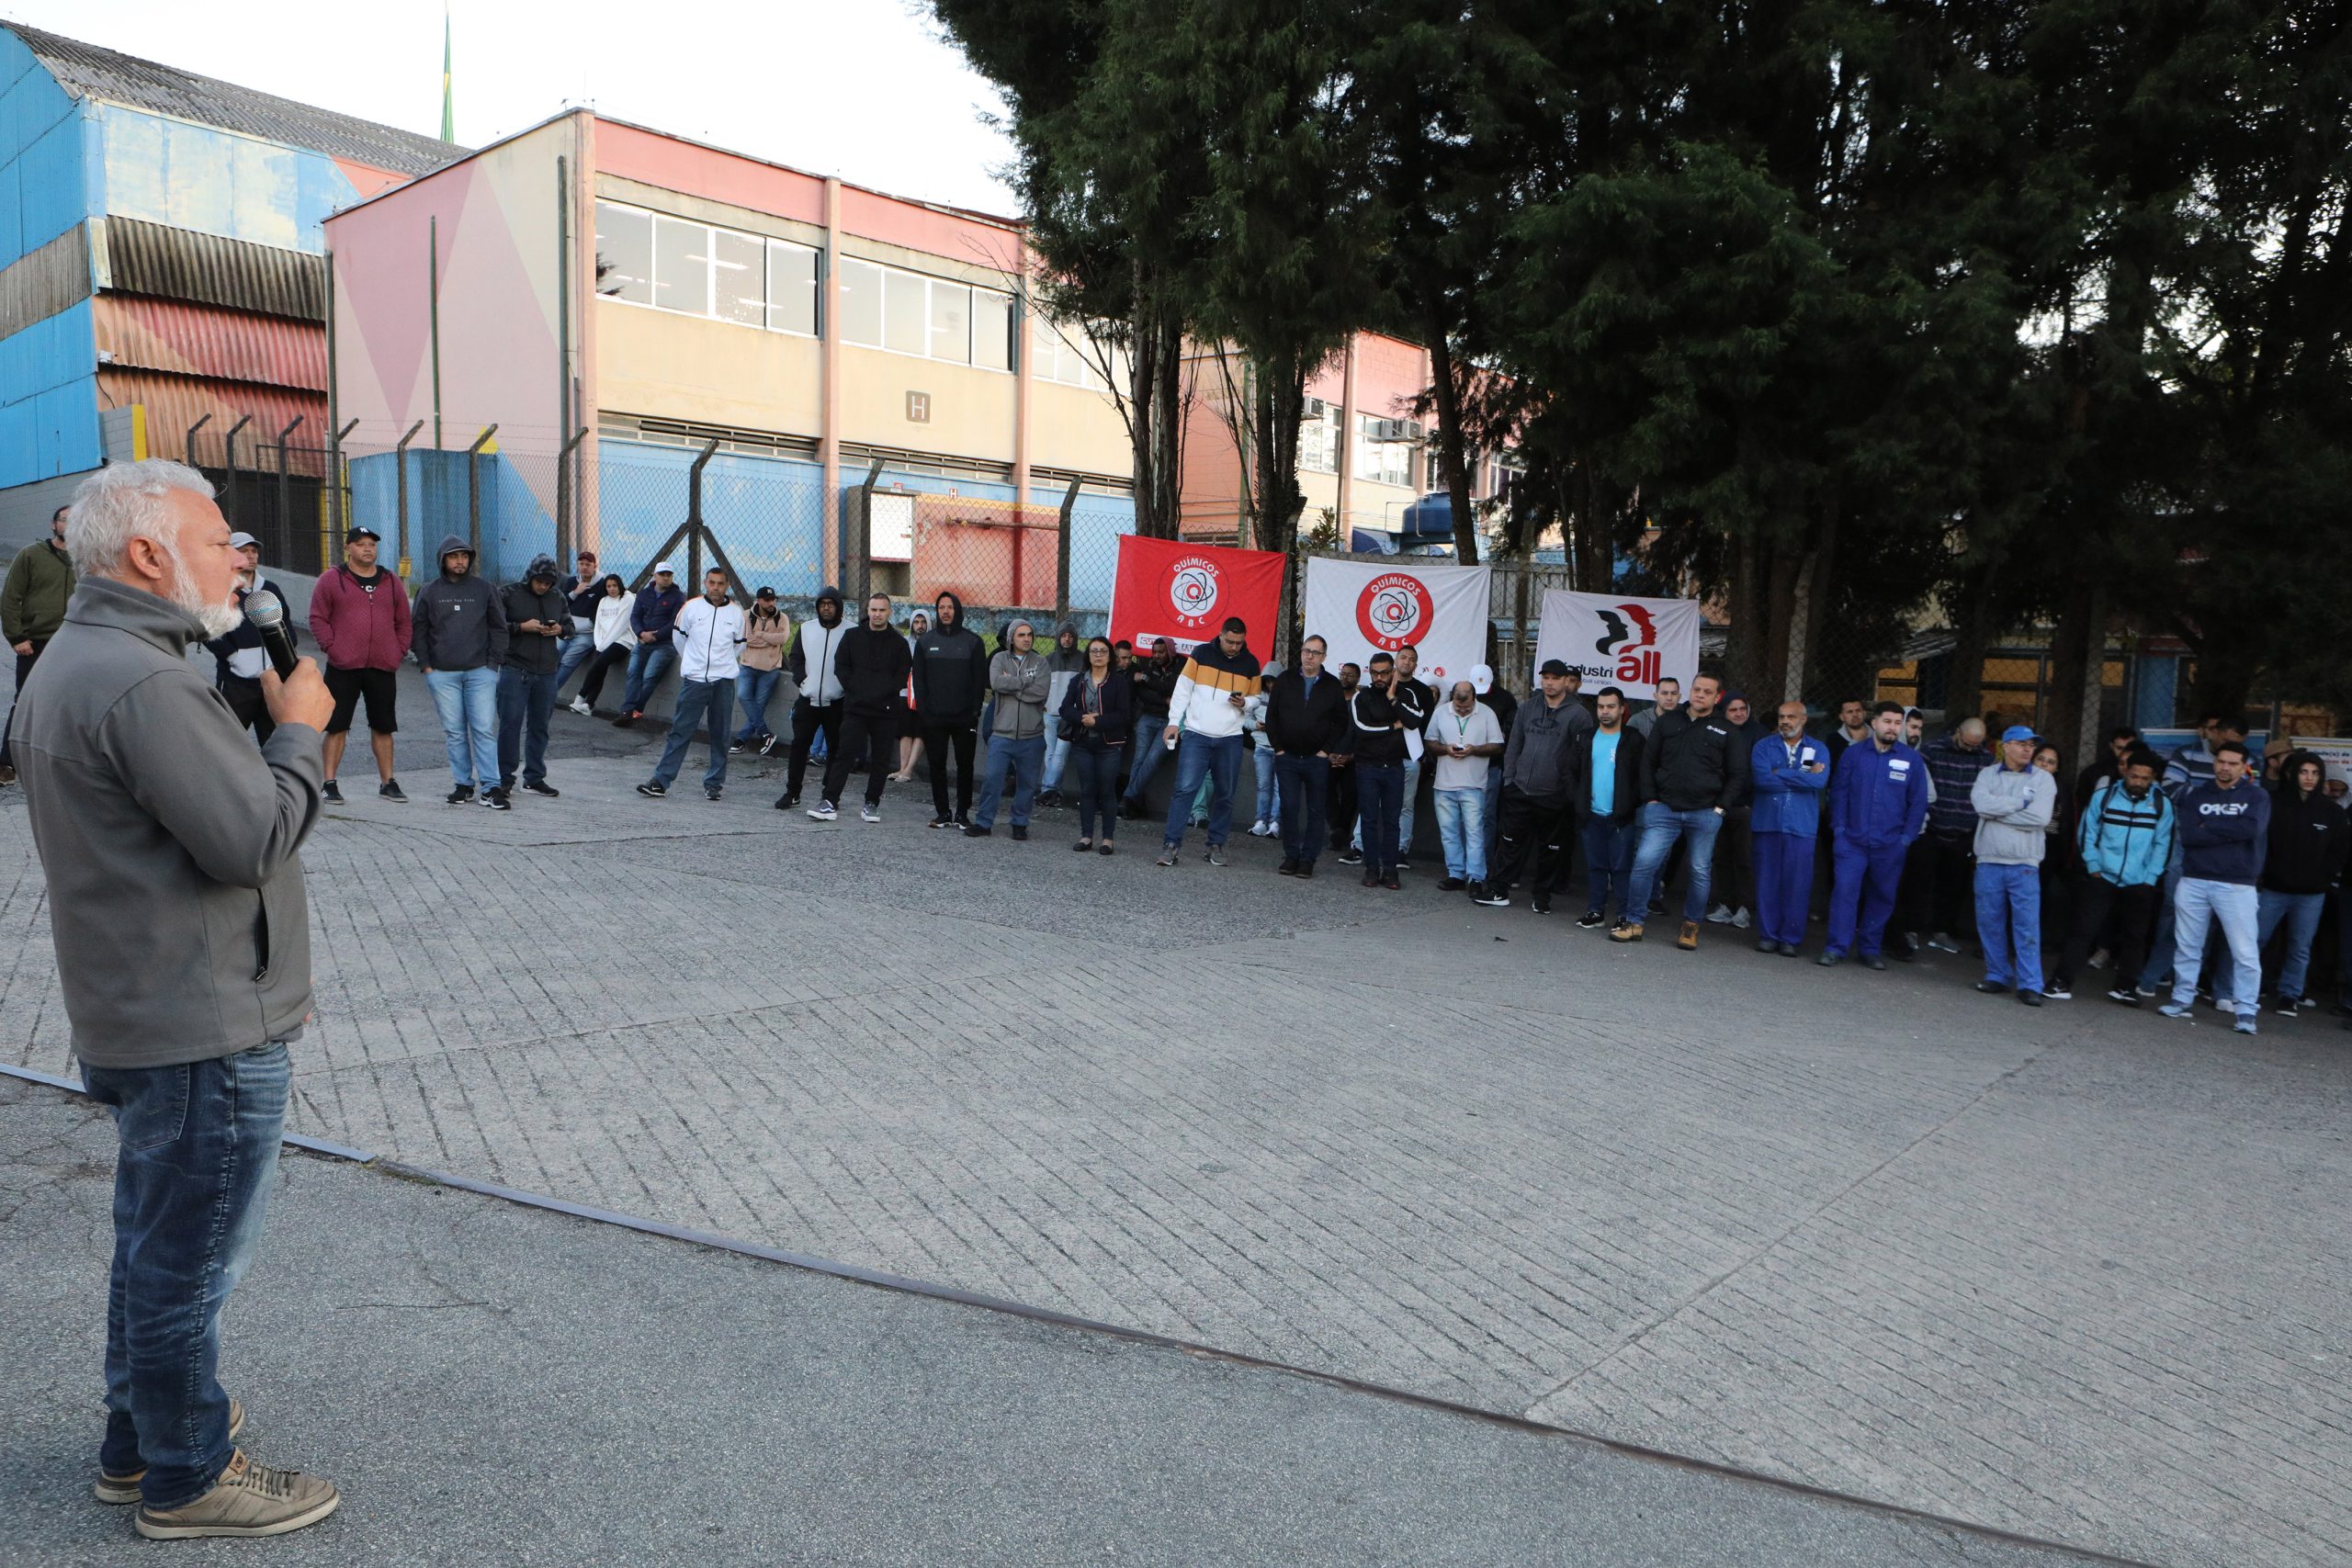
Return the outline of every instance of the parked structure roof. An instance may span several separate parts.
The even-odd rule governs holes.
[[[251,135],[410,176],[426,174],[465,156],[469,150],[421,134],[375,123],[14,23],[0,23],[14,32],[68,92]]]

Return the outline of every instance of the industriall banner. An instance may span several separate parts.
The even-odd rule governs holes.
[[[1319,558],[1307,560],[1305,582],[1305,633],[1326,638],[1329,669],[1351,662],[1365,667],[1374,652],[1396,652],[1409,642],[1419,649],[1418,678],[1444,690],[1453,681],[1465,679],[1485,656],[1491,570],[1390,557],[1370,563]]]
[[[1227,616],[1240,616],[1247,627],[1247,646],[1261,661],[1271,658],[1285,557],[1279,553],[1197,545],[1128,535],[1120,536],[1108,634],[1112,641],[1129,640],[1139,659],[1149,657],[1153,638],[1170,637],[1181,654],[1217,636]]]
[[[1549,589],[1543,596],[1536,664],[1556,658],[1583,673],[1582,689],[1588,697],[1601,686],[1616,686],[1631,701],[1655,700],[1657,680],[1672,676],[1686,691],[1699,666],[1702,612],[1697,600],[1632,598]]]

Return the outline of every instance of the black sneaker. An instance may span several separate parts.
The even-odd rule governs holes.
[[[386,780],[379,787],[379,798],[395,803],[407,803],[408,798],[401,790],[396,780]]]
[[[637,794],[650,798],[663,798],[666,795],[666,787],[658,783],[649,782],[636,786]]]
[[[480,802],[483,807],[498,811],[507,811],[512,809],[511,802],[504,788],[494,788],[483,793]]]
[[[1600,909],[1589,909],[1578,918],[1577,924],[1582,929],[1597,929],[1606,923],[1606,915]]]
[[[2020,988],[2017,994],[2018,1001],[2027,1006],[2039,1008],[2044,1004],[2042,994],[2029,988]]]
[[[2007,993],[2010,988],[2007,985],[1985,980],[1981,980],[1973,984],[1973,989],[1980,993],[1990,995]]]
[[[335,780],[327,780],[323,786],[322,794],[322,801],[329,804],[345,804],[345,799]]]
[[[1311,861],[1299,863],[1293,874],[1301,879],[1311,879],[1315,874],[1315,863]]]
[[[801,795],[795,790],[785,795],[777,801],[775,808],[781,810],[790,810],[799,806]]]
[[[1351,866],[1363,864],[1363,858],[1360,851],[1351,848],[1340,853],[1338,858],[1340,863]]]
[[[741,754],[747,748],[749,743],[741,739],[730,741],[728,747],[728,753],[730,757]]]
[[[558,788],[542,780],[535,782],[525,781],[522,787],[526,792],[549,798],[560,797],[560,793]]]
[[[1449,875],[1440,880],[1436,886],[1438,891],[1449,893],[1464,890],[1467,885],[1464,880]]]
[[[939,829],[958,826],[951,816],[934,816],[928,825],[932,829]]]
[[[468,804],[473,801],[475,792],[473,784],[461,784],[453,789],[446,798],[447,803],[453,806]]]
[[[1532,898],[1530,906],[1532,912],[1539,915],[1549,915],[1552,911],[1550,897],[1546,895],[1538,894]]]
[[[991,836],[992,829],[966,823],[962,829],[964,836],[970,838],[984,838]]]
[[[1393,869],[1400,873],[1408,871],[1412,869],[1409,860],[1401,858],[1395,863]]]
[[[1285,857],[1277,867],[1278,874],[1284,876],[1295,876],[1298,869],[1298,862],[1294,857]]]
[[[1015,825],[1011,829],[1010,836],[1013,841],[1026,841],[1029,836],[1028,829],[1024,825]]]
[[[714,802],[719,801],[722,796],[722,789],[716,787],[707,787],[705,791],[707,800]]]
[[[1469,890],[1472,902],[1482,907],[1496,908],[1509,907],[1510,899],[1504,892],[1485,883],[1472,884]]]

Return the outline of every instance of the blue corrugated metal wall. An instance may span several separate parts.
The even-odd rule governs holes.
[[[6,266],[84,221],[96,208],[102,192],[86,155],[85,120],[77,107],[11,32],[0,31],[0,266]],[[95,382],[95,350],[90,305],[85,301],[0,340],[0,489],[96,467],[102,455]]]
[[[331,157],[215,129],[164,118],[130,108],[104,104],[97,108],[97,135],[103,150],[107,212],[226,237],[319,254],[324,250],[322,221],[338,208],[356,202],[359,193]]]

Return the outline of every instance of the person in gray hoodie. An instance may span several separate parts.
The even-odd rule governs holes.
[[[993,656],[989,668],[989,685],[994,700],[994,723],[988,747],[979,794],[967,835],[977,838],[991,834],[1008,766],[1016,773],[1015,791],[1012,806],[1012,838],[1024,841],[1045,753],[1046,708],[1052,680],[1045,657],[1035,650],[1033,627],[1024,620],[1015,620],[1009,630],[1006,648]]]
[[[447,803],[456,806],[475,801],[497,810],[511,808],[498,782],[498,686],[509,638],[509,627],[496,593],[471,572],[472,550],[465,539],[452,533],[443,539],[438,555],[440,574],[418,589],[413,606],[412,649],[428,684],[443,730],[454,785]]]
[[[254,1464],[233,1444],[241,1412],[216,1378],[222,1305],[254,1260],[275,1175],[290,1080],[288,1044],[301,1035],[313,1002],[300,847],[322,816],[323,733],[335,702],[309,658],[283,681],[266,669],[258,679],[275,729],[258,750],[186,652],[239,623],[229,528],[201,476],[176,462],[152,460],[108,465],[76,489],[66,537],[81,578],[21,697],[16,733],[29,827],[44,870],[61,994],[87,1094],[111,1110],[119,1134],[112,1272],[106,1302],[106,1422],[96,1491],[101,1501],[135,1506],[134,1529],[150,1538],[277,1534],[302,1528],[334,1511],[336,1489],[323,1479]]]
[[[2015,989],[2020,1002],[2036,1007],[2043,1004],[2039,870],[2057,800],[2054,776],[2032,764],[2036,738],[2030,728],[2012,725],[2002,733],[2000,761],[1975,775],[1969,800],[1976,820],[1973,840],[1975,911],[1986,970],[1975,988],[1989,995]]]

